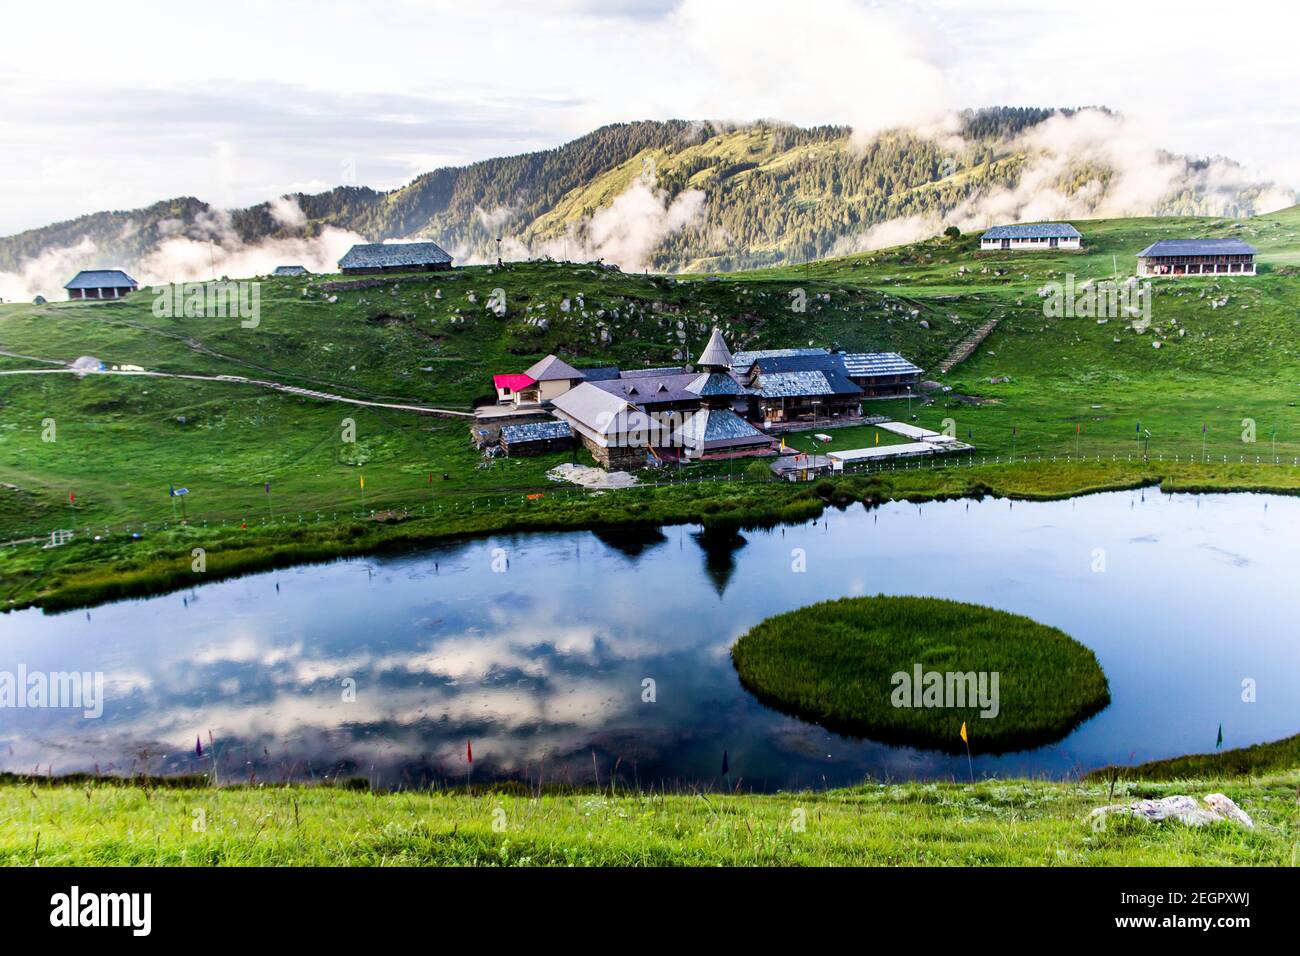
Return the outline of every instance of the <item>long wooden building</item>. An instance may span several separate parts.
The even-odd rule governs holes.
[[[1256,275],[1254,258],[1258,250],[1243,241],[1236,239],[1195,239],[1191,240],[1160,240],[1138,253],[1138,275],[1143,276],[1184,276],[1214,274],[1241,275]]]
[[[376,273],[432,271],[452,268],[452,257],[435,242],[422,242],[404,243],[389,243],[354,244],[337,264],[342,274],[371,274]]]

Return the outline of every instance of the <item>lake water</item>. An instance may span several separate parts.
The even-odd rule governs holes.
[[[732,784],[762,790],[856,783],[866,779],[967,777],[966,758],[841,737],[761,706],[738,683],[727,649],[747,628],[772,614],[827,598],[875,593],[930,595],[990,605],[1057,626],[1095,651],[1110,681],[1113,704],[1052,746],[974,761],[975,774],[1064,777],[1105,764],[1212,750],[1221,723],[1225,750],[1300,732],[1300,641],[1297,636],[1300,499],[1260,495],[1168,496],[1146,489],[1043,504],[989,500],[851,508],[800,527],[711,537],[690,526],[633,534],[564,533],[499,536],[393,558],[366,558],[260,574],[160,597],[51,616],[35,610],[0,616],[0,671],[100,671],[106,680],[103,716],[91,720],[70,709],[0,709],[0,768],[13,771],[190,772],[212,768],[211,732],[222,781],[363,776],[388,787],[511,777],[546,783],[607,783],[614,768],[625,785],[718,783],[725,750]],[[1242,701],[1246,680],[1255,682],[1255,702]],[[797,548],[806,556],[806,572],[793,571]]]

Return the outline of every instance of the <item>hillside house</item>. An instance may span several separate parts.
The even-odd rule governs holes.
[[[413,243],[375,243],[354,245],[337,264],[342,274],[371,274],[376,273],[432,271],[450,269],[452,265],[452,257],[434,242],[417,242]]]
[[[282,265],[275,268],[272,274],[277,277],[297,276],[309,274],[303,265]]]
[[[1162,240],[1154,243],[1137,254],[1138,276],[1180,276],[1213,274],[1244,275],[1257,275],[1254,258],[1258,250],[1244,242],[1236,239],[1196,239],[1192,240]]]
[[[68,292],[70,300],[93,299],[118,299],[138,289],[138,283],[122,270],[82,270],[64,287]]]
[[[1067,223],[1033,223],[992,227],[981,236],[980,245],[981,251],[1041,251],[1062,249],[1067,250],[1079,250],[1082,245],[1082,236],[1075,227]]]

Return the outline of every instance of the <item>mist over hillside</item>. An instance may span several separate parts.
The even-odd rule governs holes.
[[[294,194],[243,209],[219,209],[191,196],[166,200],[137,210],[100,212],[0,239],[0,298],[61,297],[61,285],[81,267],[124,267],[143,283],[260,275],[289,262],[327,273],[353,242],[432,238],[463,263],[505,258],[602,259],[632,271],[722,271],[801,261],[914,241],[954,225],[966,232],[1000,222],[1158,214],[1247,216],[1294,204],[1294,191],[1256,178],[1230,159],[1185,157],[1159,149],[1121,116],[1103,108],[1048,109],[999,107],[951,114],[943,124],[898,129],[863,139],[847,126],[801,128],[776,122],[647,121],[607,125],[558,148],[426,172],[402,187],[386,192],[346,185],[319,194]]]

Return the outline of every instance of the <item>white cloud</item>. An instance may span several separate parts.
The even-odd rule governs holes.
[[[529,242],[511,239],[503,244],[503,253],[511,258],[553,257],[581,261],[602,260],[619,266],[626,271],[642,271],[649,268],[651,254],[664,239],[702,220],[706,195],[698,189],[686,189],[671,197],[653,184],[653,171],[647,170],[607,206],[594,212],[588,219],[570,226],[567,236]],[[473,261],[473,256],[461,256],[468,261]]]
[[[228,0],[222,16],[259,27],[184,59],[184,71],[164,68],[178,55],[171,37],[211,37],[207,7],[140,0],[129,17],[102,18],[88,1],[55,0],[6,10],[5,109],[0,128],[7,154],[0,170],[0,233],[104,208],[128,208],[169,196],[194,195],[222,206],[268,201],[300,184],[356,183],[388,189],[431,167],[552,146],[606,122],[645,118],[778,118],[797,123],[846,122],[864,132],[899,123],[931,122],[948,110],[981,105],[1107,105],[1124,112],[1149,141],[1185,154],[1230,156],[1289,186],[1300,185],[1300,130],[1292,101],[1299,69],[1292,47],[1294,7],[1272,0],[1252,5],[1248,33],[1229,29],[1221,3],[1185,0],[1174,17],[1161,5],[1109,0],[1073,7],[1020,0],[816,0],[794,5],[773,0],[558,0],[547,5],[504,0],[467,4],[445,0],[407,0],[399,24],[347,0],[323,0],[310,6]],[[59,68],[49,69],[50,36],[59,36]],[[94,19],[94,31],[65,31],[61,25]],[[140,34],[147,23],[166,23],[165,32]],[[321,56],[345,43],[348,56]],[[140,56],[121,56],[121,49],[144,46]],[[437,49],[438,69],[429,69],[429,49]]]

